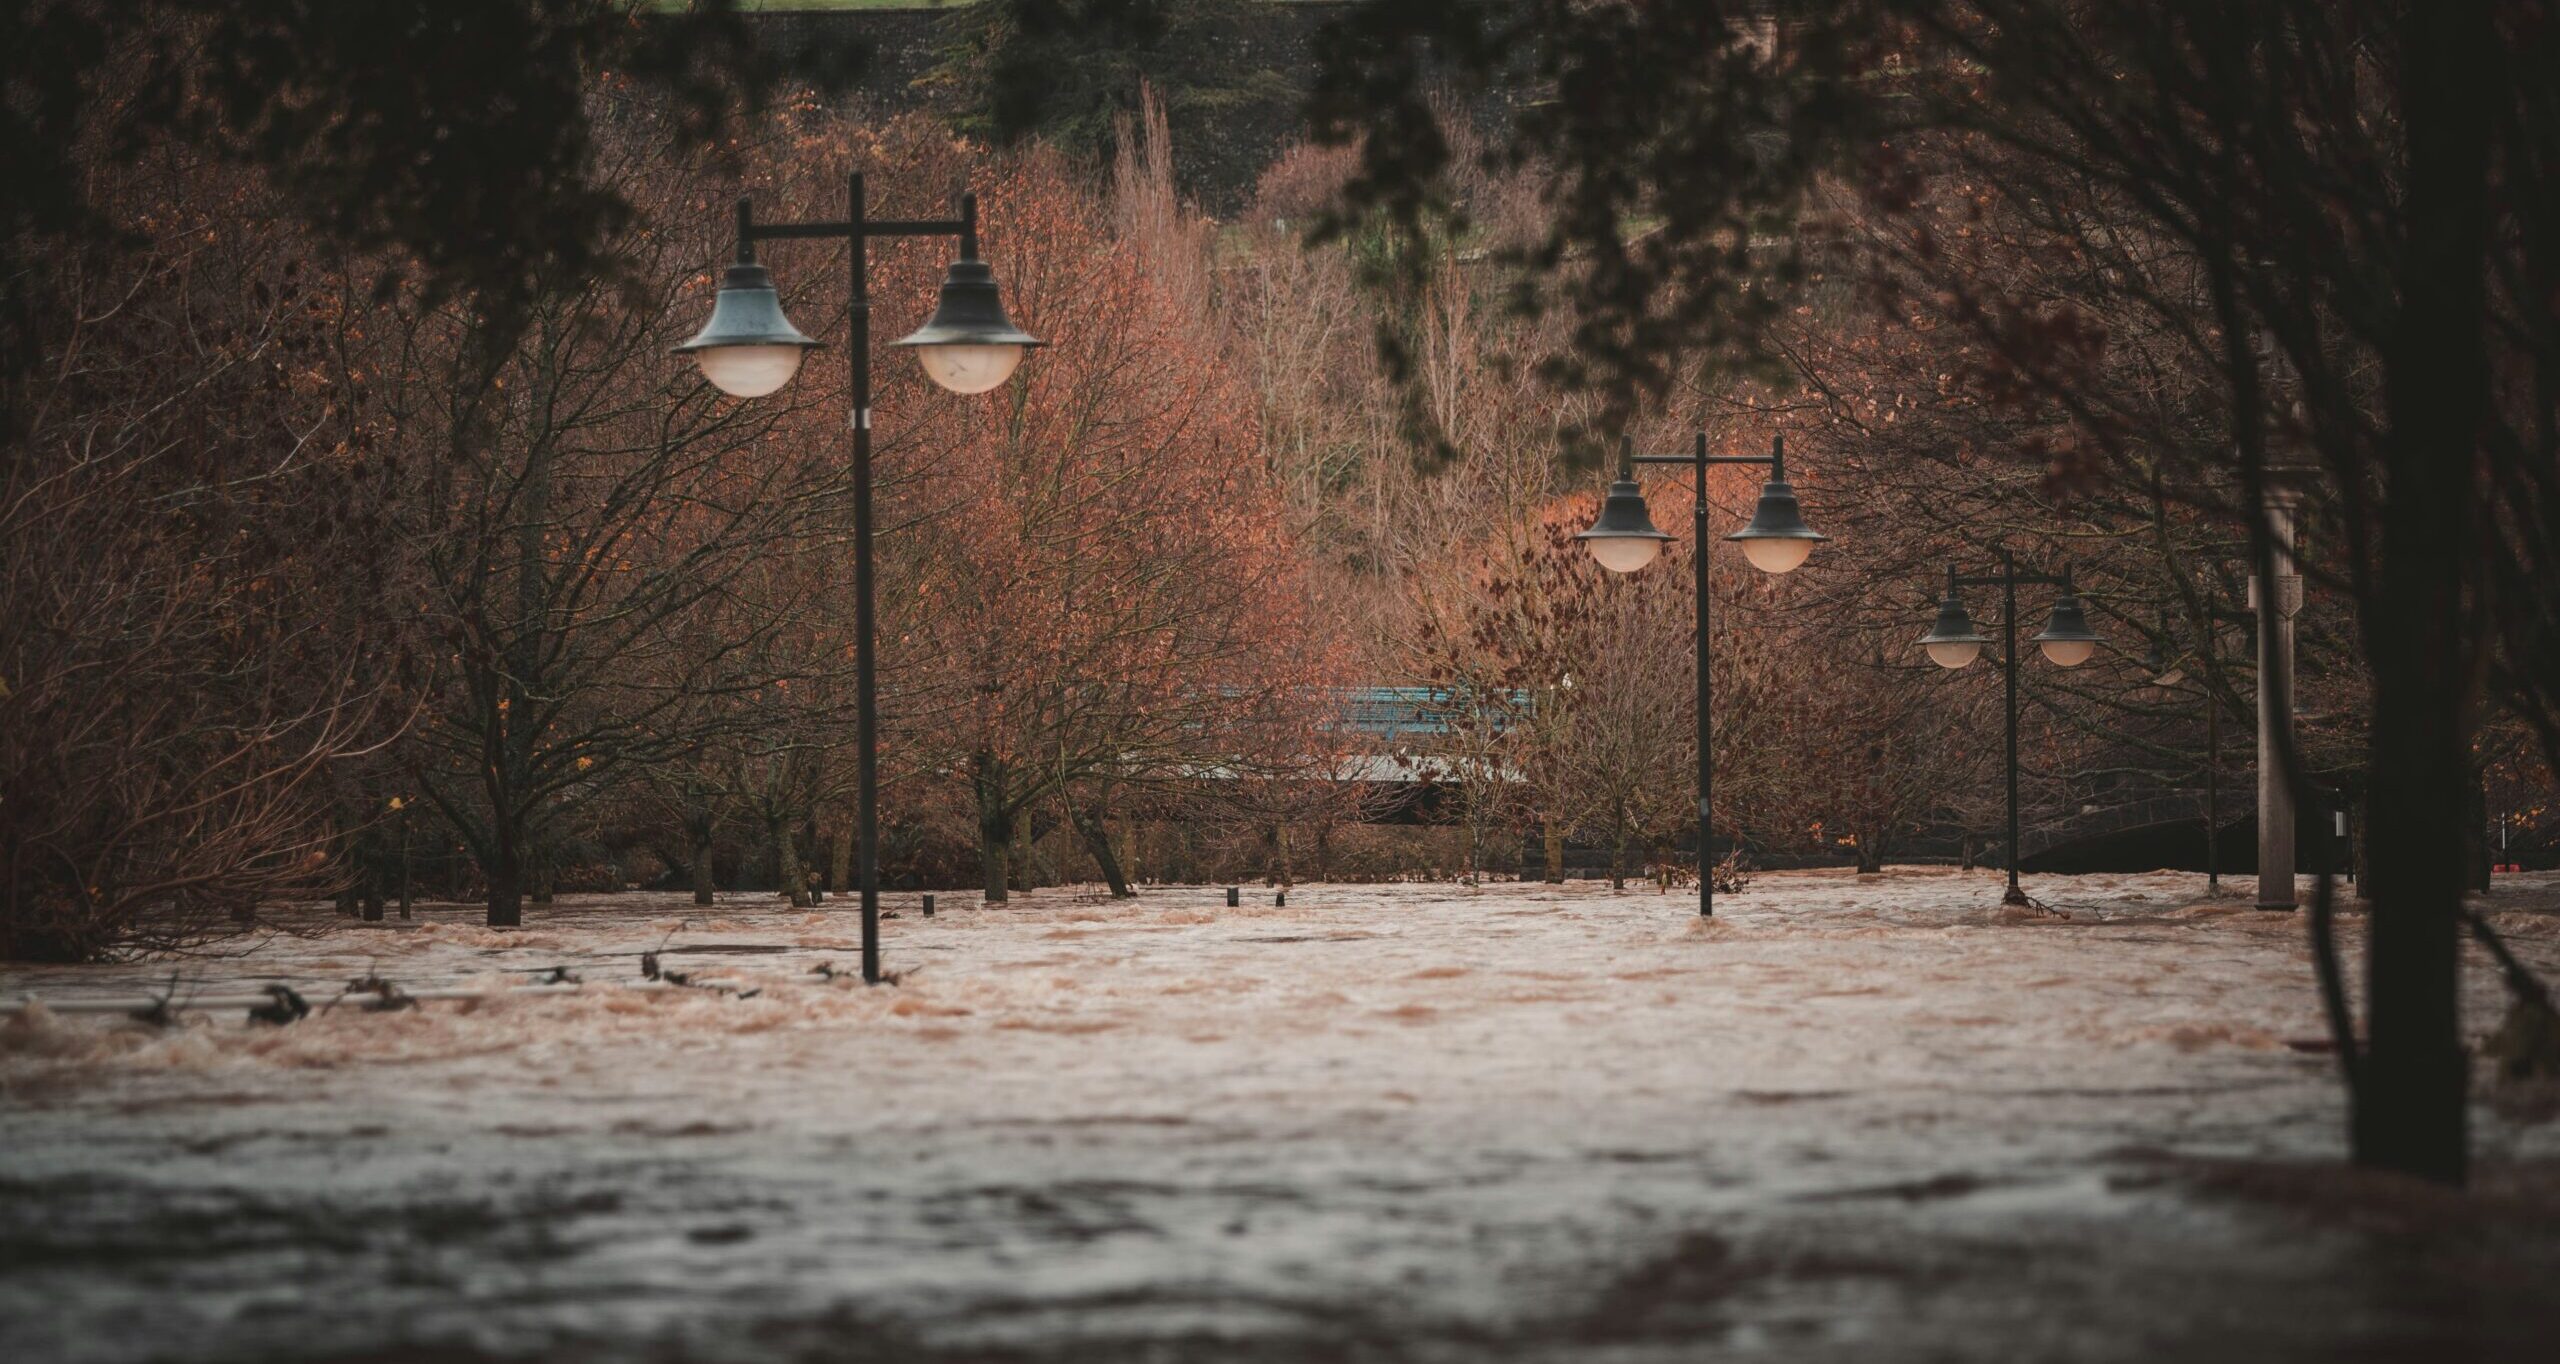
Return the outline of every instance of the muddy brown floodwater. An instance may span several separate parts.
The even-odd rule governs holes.
[[[514,934],[477,928],[471,906],[428,906],[414,925],[359,929],[314,913],[220,957],[0,973],[0,997],[80,998],[292,982],[319,1004],[345,980],[375,974],[415,990],[572,969],[588,990],[377,1012],[343,1001],[282,1028],[209,1012],[170,1028],[35,1007],[0,1027],[0,1358],[13,1361],[1516,1360],[2537,1360],[2560,1359],[2560,1130],[2547,1097],[2478,1088],[2479,1189],[2464,1196],[2340,1173],[2342,1104],[2297,919],[2204,900],[2200,876],[2041,878],[2067,921],[2002,914],[1993,874],[1767,875],[1701,923],[1683,898],[1593,886],[1298,886],[1287,904],[1226,908],[1217,888],[1155,888],[1128,904],[1052,889],[988,910],[957,894],[884,925],[894,988],[852,982],[855,919],[741,896],[712,910],[645,894],[568,899]],[[2505,876],[2484,906],[2527,962],[2560,970],[2560,883]],[[2493,970],[2467,962],[2466,1027],[2486,1034],[2506,1006]],[[713,989],[631,990],[644,950]]]

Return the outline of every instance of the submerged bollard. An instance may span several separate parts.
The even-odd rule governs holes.
[[[922,897],[922,914],[926,917],[933,917],[935,913],[935,896],[931,893],[925,893]]]
[[[1276,892],[1274,902],[1275,907],[1285,907],[1287,903],[1287,891],[1284,887]]]
[[[1227,907],[1238,907],[1240,903],[1240,887],[1230,886],[1225,890],[1226,903]]]

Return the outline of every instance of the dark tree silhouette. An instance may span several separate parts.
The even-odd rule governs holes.
[[[431,4],[347,4],[332,0],[29,0],[0,8],[0,51],[9,52],[0,110],[0,336],[0,430],[17,428],[17,380],[61,324],[58,273],[45,265],[71,239],[130,231],[96,195],[94,169],[175,141],[264,172],[296,214],[341,245],[410,263],[436,293],[470,297],[508,330],[538,285],[611,273],[610,237],[629,220],[629,205],[590,166],[596,130],[590,83],[604,70],[643,80],[661,90],[685,134],[699,141],[719,125],[739,94],[761,90],[766,73],[730,0],[700,0],[680,12],[642,14],[619,0],[444,0]]]

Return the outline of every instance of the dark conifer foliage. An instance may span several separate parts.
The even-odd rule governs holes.
[[[542,280],[582,279],[609,266],[603,243],[630,218],[628,204],[595,177],[589,81],[605,70],[648,82],[665,93],[687,135],[699,139],[715,131],[739,92],[761,88],[760,63],[732,0],[706,0],[679,12],[643,15],[617,0],[439,0],[435,3],[341,3],[337,0],[32,0],[0,8],[0,50],[9,53],[0,124],[0,381],[22,373],[60,318],[47,260],[77,241],[122,230],[93,198],[89,166],[186,144],[266,171],[304,220],[347,247],[411,259],[436,291],[463,294],[502,318]]]

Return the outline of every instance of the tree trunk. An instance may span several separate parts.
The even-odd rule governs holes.
[[[1100,871],[1114,898],[1132,898],[1134,894],[1112,840],[1106,816],[1099,807],[1082,808],[1070,806],[1070,817],[1078,834]]]
[[[1610,882],[1613,890],[1623,890],[1625,854],[1627,843],[1625,820],[1622,814],[1613,816],[1610,826],[1611,846],[1610,871]],[[1702,850],[1702,864],[1706,858]]]
[[[829,889],[837,894],[848,894],[857,889],[854,884],[855,829],[853,819],[847,818],[838,825],[830,846]]]
[[[2407,235],[2399,282],[2401,311],[2384,357],[2389,430],[2376,586],[2364,631],[2374,679],[2370,747],[2372,905],[2368,951],[2368,1046],[2355,1074],[2351,1136],[2356,1163],[2458,1185],[2467,1176],[2467,1060],[2460,1035],[2458,922],[2465,880],[2463,831],[2477,637],[2465,629],[2464,592],[2480,428],[2487,402],[2482,259],[2488,220],[2489,83],[2477,76],[2500,61],[2484,0],[2440,0],[2403,11]]]
[[[1008,903],[1009,859],[1009,839],[991,834],[982,827],[980,844],[984,901],[987,905]]]
[[[1010,877],[1010,848],[1016,832],[1014,815],[1005,800],[1006,776],[1003,761],[991,753],[981,751],[972,756],[972,785],[977,807],[985,904],[1000,904],[1008,901]]]
[[[811,908],[806,877],[801,860],[795,832],[789,820],[775,817],[767,822],[774,843],[777,873],[781,889],[794,908]]]
[[[1542,847],[1543,879],[1548,884],[1562,884],[1565,879],[1564,855],[1565,851],[1565,837],[1560,825],[1551,820],[1542,824]]]
[[[1882,871],[1883,843],[1882,838],[1870,837],[1862,831],[1856,837],[1855,849],[1856,869],[1860,874],[1874,874]]]
[[[1034,830],[1032,817],[1022,816],[1011,820],[1012,834],[1008,844],[1007,881],[1010,890],[1026,892],[1035,888],[1034,877],[1036,873],[1032,855],[1033,845],[1039,831]]]
[[[713,843],[707,836],[697,840],[690,850],[689,860],[694,905],[709,907],[715,903],[716,887]]]
[[[343,917],[359,917],[361,890],[365,879],[366,863],[362,835],[347,828],[349,821],[341,818],[335,840],[336,850],[341,862],[353,869],[349,879],[335,890],[332,899],[334,912]]]
[[[487,881],[485,901],[487,927],[519,927],[522,922],[522,856],[512,837],[503,831],[495,836],[492,852],[483,868]]]
[[[1292,842],[1288,823],[1284,820],[1275,822],[1273,826],[1273,837],[1277,860],[1278,884],[1284,889],[1294,886],[1292,855]]]
[[[485,733],[491,741],[484,781],[490,802],[495,865],[489,866],[488,925],[519,927],[530,857],[528,820],[519,793],[530,772],[539,728],[531,719],[533,690],[544,675],[547,630],[547,532],[551,527],[552,464],[554,452],[548,441],[534,440],[525,449],[525,470],[517,488],[515,589],[516,615],[492,709],[483,715]]]
[[[2370,839],[2369,1042],[2354,1096],[2352,1142],[2357,1163],[2459,1184],[2466,1174],[2466,1060],[2459,1035],[2457,916],[2466,879],[2461,791],[2467,731],[2460,714],[2458,666],[2450,648],[2457,603],[2446,599],[2440,612],[2405,616],[2393,608],[2377,609],[2377,629],[2407,629],[2410,647],[2376,651],[2371,747],[2373,835]],[[2406,581],[2430,575],[2407,563],[2383,568],[2384,596],[2420,596],[2425,584]]]

